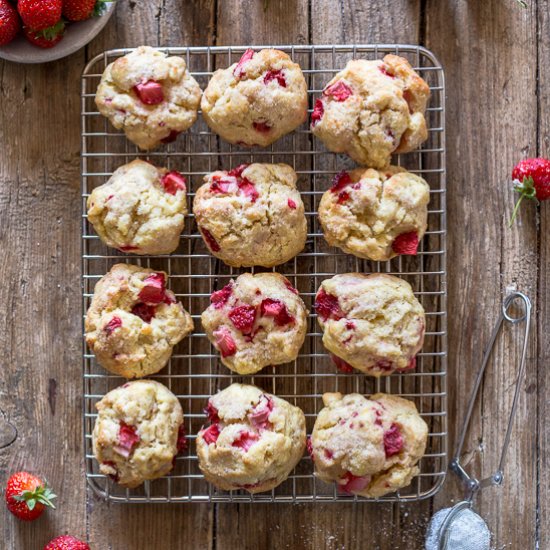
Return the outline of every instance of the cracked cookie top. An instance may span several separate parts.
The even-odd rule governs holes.
[[[193,320],[176,299],[174,293],[166,288],[166,273],[128,264],[116,264],[95,286],[93,299],[87,313],[85,322],[86,342],[102,366],[111,372],[127,378],[140,378],[157,372],[163,368],[171,356],[173,347],[193,330]]]
[[[181,232],[184,225],[184,217],[187,213],[186,186],[185,178],[179,173],[156,167],[149,163],[138,159],[118,168],[106,183],[94,189],[87,200],[88,219],[101,239],[106,245],[123,251],[143,255],[172,253],[178,246]]]
[[[171,471],[175,455],[186,447],[186,441],[183,426],[183,414],[181,406],[176,396],[160,383],[150,380],[142,380],[127,383],[107,393],[97,404],[98,415],[92,435],[94,454],[99,463],[101,473],[109,476],[119,484],[131,488],[137,487],[145,481],[161,477]]]
[[[359,394],[326,393],[322,396],[325,407],[320,411],[314,426],[309,446],[315,469],[315,474],[324,481],[337,483],[340,492],[368,497],[378,497],[397,490],[410,484],[412,478],[419,473],[418,462],[425,453],[429,428],[418,413],[414,403],[401,397],[380,393],[367,398]]]
[[[301,125],[307,119],[307,86],[300,67],[284,52],[272,49],[265,49],[258,52],[248,49],[239,61],[228,68],[217,70],[212,77],[204,93],[201,103],[202,114],[211,129],[228,142],[241,144],[247,146],[260,146],[265,147]]]
[[[307,327],[307,310],[297,291],[284,276],[277,273],[260,273],[253,275],[246,272],[221,289],[212,293],[210,306],[202,313],[201,320],[207,336],[220,353],[222,363],[232,370],[241,374],[252,374],[269,365],[276,365],[293,361],[297,356],[305,338]]]
[[[394,165],[383,171],[361,168],[337,174],[330,189],[324,193],[319,206],[319,219],[328,243],[356,256],[377,261],[388,260],[400,254],[416,254],[419,241],[423,238],[427,227],[427,207],[429,200],[429,186],[422,178]]]
[[[305,416],[299,408],[276,396],[265,392],[254,386],[235,383],[210,398],[206,410],[210,423],[209,427],[203,427],[199,432],[196,440],[199,465],[207,480],[223,490],[243,489],[251,493],[267,491],[277,486],[285,480],[303,455],[306,442]]]
[[[307,226],[303,203],[296,187],[297,176],[293,169],[285,164],[262,164],[242,165],[230,171],[218,171],[205,175],[205,184],[198,189],[193,204],[193,209],[198,227],[211,253],[232,267],[250,267],[255,266],[272,267],[290,260],[304,248],[307,235]]]
[[[330,353],[337,367],[345,372],[352,372],[352,367],[374,377],[389,375],[396,371],[414,369],[416,365],[416,356],[423,344],[425,327],[425,314],[422,306],[415,296],[409,283],[397,277],[384,274],[370,274],[348,273],[338,275],[323,281],[316,295],[315,306],[318,321],[323,331],[323,344]]]
[[[427,84],[411,67],[407,60],[395,55],[386,55],[383,60],[352,60],[325,87],[321,98],[316,100],[311,118],[311,130],[332,152],[345,153],[358,163],[370,167],[384,169],[390,162],[392,153],[400,153],[415,150],[428,136],[424,115],[430,92]]]
[[[184,58],[171,56],[148,46],[141,46],[129,54],[118,59],[106,67],[97,90],[95,101],[100,113],[109,119],[115,128],[123,130],[128,139],[144,150],[154,149],[162,144],[175,140],[178,134],[188,129],[196,121],[201,95],[200,87],[188,71]]]

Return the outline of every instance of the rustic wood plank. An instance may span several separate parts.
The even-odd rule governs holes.
[[[474,375],[479,365],[482,352],[498,313],[502,298],[508,287],[517,287],[535,298],[537,263],[536,255],[537,237],[535,226],[525,214],[513,230],[506,228],[514,200],[509,178],[511,168],[521,155],[534,153],[536,146],[536,31],[535,2],[525,13],[513,2],[488,1],[480,3],[433,3],[428,11],[425,43],[436,52],[447,69],[448,99],[448,190],[450,247],[449,306],[449,347],[451,351],[449,366],[450,408],[451,428],[458,425],[470,394]],[[524,548],[534,546],[536,479],[535,471],[536,423],[532,399],[527,392],[522,392],[506,469],[504,488],[484,490],[475,505],[492,530],[496,547]],[[512,396],[520,345],[513,331],[508,331],[497,347],[493,363],[487,373],[483,390],[465,447],[465,461],[476,475],[488,475],[496,466]],[[451,478],[436,502],[436,509],[462,497],[462,491]],[[528,376],[522,387],[536,388],[536,339],[534,335],[529,350]],[[456,429],[451,429],[451,452],[456,438]]]

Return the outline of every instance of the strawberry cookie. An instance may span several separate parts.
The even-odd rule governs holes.
[[[307,225],[303,203],[296,187],[297,176],[293,169],[285,164],[255,164],[241,165],[231,171],[218,171],[206,175],[204,184],[197,190],[193,205],[193,209],[199,229],[211,253],[232,267],[248,267],[255,266],[272,267],[286,262],[294,257],[304,248],[307,236]]]
[[[323,331],[323,344],[330,353],[337,367],[345,372],[352,372],[352,367],[374,377],[389,375],[396,371],[414,369],[416,365],[416,355],[423,346],[425,326],[425,316],[424,309],[414,295],[411,287],[406,281],[394,276],[383,274],[366,275],[357,273],[339,274],[323,281],[316,295],[315,306],[318,321]]]
[[[199,466],[206,479],[220,489],[227,490],[243,489],[251,493],[265,492],[272,489],[284,481],[302,457],[306,443],[305,417],[301,409],[274,395],[269,394],[254,386],[235,383],[209,399],[206,411],[211,424],[199,431],[196,441]]]
[[[127,383],[107,393],[96,405],[98,413],[92,436],[94,454],[99,463],[101,473],[109,476],[121,485],[131,488],[139,486],[146,480],[151,480],[166,475],[172,470],[174,458],[186,445],[183,422],[184,417],[181,406],[176,396],[163,385],[153,380],[141,380]]]
[[[359,394],[326,393],[322,396],[325,407],[320,412],[316,420],[310,440],[310,449],[316,476],[326,482],[336,482],[341,493],[372,497],[379,497],[409,485],[413,477],[420,472],[417,464],[424,454],[427,442],[428,428],[425,422],[420,416],[413,402],[396,396],[380,393],[367,398]]]
[[[323,90],[322,98],[316,101],[311,118],[311,128],[313,133],[322,140],[328,149],[334,152],[347,154],[358,163],[375,168],[384,168],[390,163],[391,153],[402,153],[412,151],[427,139],[428,135],[424,114],[430,93],[428,85],[411,67],[407,60],[395,55],[386,55],[383,60],[370,61],[361,59],[349,61],[346,67],[331,80]]]
[[[398,167],[391,166],[383,171],[361,168],[337,174],[330,189],[324,193],[319,206],[319,218],[328,244],[358,257],[378,261],[388,260],[400,254],[416,254],[419,242],[424,236],[427,226],[427,209],[430,189],[424,179]]]
[[[248,49],[237,63],[215,72],[202,97],[201,106],[204,118],[213,131],[230,143],[236,143],[246,146],[259,146],[266,147],[284,135],[290,133],[307,119],[307,86],[300,67],[284,52],[272,49],[265,49],[258,52]]]
[[[171,356],[173,347],[182,339],[193,330],[193,320],[176,299],[174,293],[166,288],[166,273],[128,264],[116,264],[95,286],[93,299],[87,313],[85,322],[86,342],[102,366],[111,372],[127,378],[140,378],[157,372],[163,368]]]
[[[101,239],[106,245],[123,251],[141,255],[169,254],[177,248],[187,212],[186,187],[186,180],[180,173],[156,167],[146,161],[135,160],[116,170],[106,183],[94,189],[87,200],[88,219]]]
[[[154,149],[162,144],[175,140],[178,134],[188,129],[196,120],[201,94],[200,87],[188,71],[184,58],[171,56],[147,46],[141,46],[129,54],[108,65],[103,74],[96,94],[95,101],[99,112],[110,120],[114,127],[124,131],[128,139],[144,150]]]
[[[202,313],[201,320],[208,338],[220,353],[222,363],[233,371],[242,374],[254,374],[269,365],[276,365],[290,362],[296,358],[304,341],[307,329],[307,310],[297,291],[284,276],[277,273],[260,273],[253,275],[246,272],[221,289],[212,293],[210,306]]]

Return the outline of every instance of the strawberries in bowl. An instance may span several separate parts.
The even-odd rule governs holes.
[[[85,45],[98,34],[107,22],[115,7],[115,0],[0,0],[0,58],[22,63],[40,63],[62,58],[73,53]]]

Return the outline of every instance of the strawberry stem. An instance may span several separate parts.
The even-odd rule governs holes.
[[[13,499],[20,502],[25,502],[31,512],[35,507],[38,502],[39,503],[45,506],[55,509],[55,506],[52,501],[56,496],[46,482],[42,485],[38,485],[34,490],[24,490],[19,494],[13,496]]]
[[[519,209],[520,206],[525,196],[526,195],[522,194],[516,203],[513,212],[512,216],[509,223],[509,224],[510,229],[513,225],[518,213]]]
[[[526,198],[530,200],[534,200],[538,205],[539,203],[536,194],[536,190],[532,176],[528,176],[523,178],[521,182],[518,180],[514,180],[513,184],[514,186],[514,191],[521,195],[515,206],[512,217],[509,223],[509,227],[512,227],[516,217],[519,210],[519,207],[524,198]]]

